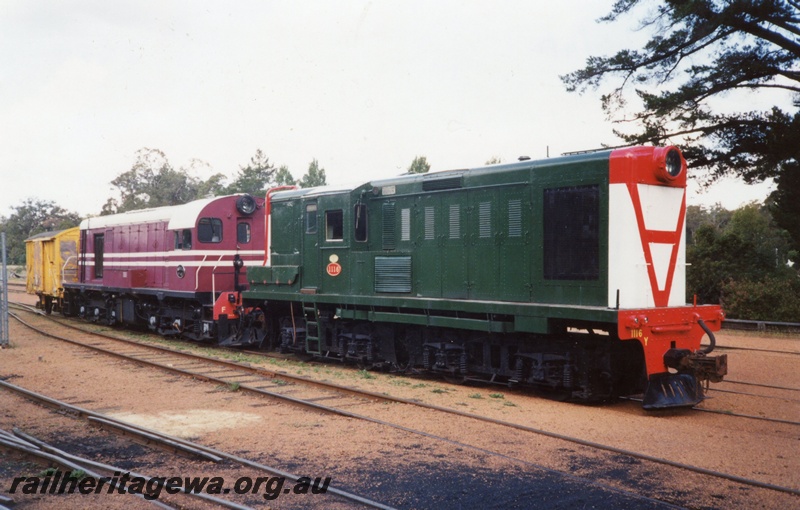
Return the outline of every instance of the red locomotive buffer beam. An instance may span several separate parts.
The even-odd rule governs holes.
[[[727,372],[727,355],[708,356],[715,344],[713,332],[720,329],[724,314],[719,306],[688,306],[634,310],[620,310],[618,318],[618,334],[622,340],[635,339],[643,345],[648,382],[643,404],[644,409],[657,409],[695,405],[704,399],[702,382],[719,382]],[[708,333],[711,345],[704,349],[699,348],[703,335]]]

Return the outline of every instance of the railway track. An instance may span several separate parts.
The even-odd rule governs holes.
[[[11,293],[20,293],[22,294],[26,293],[26,284],[24,283],[20,283],[8,281],[8,291]]]
[[[296,375],[275,371],[238,362],[207,356],[202,356],[196,353],[135,341],[90,331],[50,316],[50,320],[71,329],[114,341],[123,342],[130,346],[158,351],[164,355],[161,360],[157,358],[146,358],[159,368],[176,373],[210,381],[233,388],[283,400],[290,403],[301,405],[311,405],[317,401],[328,401],[346,396],[383,402],[404,404],[481,420],[492,420],[482,416],[408,399],[394,397]],[[732,417],[782,423],[800,426],[800,421],[781,418],[772,418],[754,413],[733,412],[727,409],[715,409],[703,406],[694,406],[694,411],[720,414]],[[299,403],[289,392],[294,392],[297,385],[313,386],[324,393],[319,395],[301,398]],[[191,364],[174,364],[167,361],[169,356],[174,355],[198,362]],[[203,362],[231,370],[228,372],[204,369]],[[341,403],[336,409],[358,405],[356,401]],[[119,352],[109,346],[107,354],[117,356]],[[248,355],[263,357],[267,354],[248,351]],[[23,306],[26,311],[42,315],[38,310]],[[639,402],[637,398],[627,398],[623,400]],[[516,427],[515,423],[504,423],[504,425]],[[324,408],[332,406],[322,406],[320,410],[332,412]],[[251,374],[253,378],[249,379],[243,373]],[[121,352],[129,356],[135,353]],[[102,348],[100,344],[95,343],[95,347]]]
[[[768,388],[773,389],[784,390],[794,392],[800,392],[800,388],[771,385],[741,381],[726,378],[725,382],[729,384],[744,385],[753,387]]]
[[[50,409],[127,438],[137,443],[186,457],[208,462],[218,463],[224,461],[242,468],[280,477],[295,482],[299,480],[300,476],[282,469],[203,445],[158,431],[130,423],[48,397],[13,384],[0,380],[0,387]],[[383,510],[391,510],[392,507],[335,487],[328,487],[326,493],[366,508],[373,508]],[[72,455],[61,455],[88,472],[98,468],[106,476],[115,472],[124,473],[128,470],[111,466],[100,466],[95,462],[85,459],[78,459]],[[221,507],[236,509],[249,508],[233,502],[200,494],[185,493],[190,497]],[[0,434],[0,451],[11,447]],[[35,461],[28,450],[22,450],[25,456]],[[131,472],[131,476],[143,476]],[[67,467],[74,468],[66,464],[61,464]]]
[[[750,347],[745,347],[729,346],[719,345],[716,347],[720,350],[728,350],[747,351],[767,353],[780,354],[787,355],[796,356],[800,355],[800,351],[787,351],[771,349],[756,348]]]
[[[73,472],[80,472],[83,480],[87,476],[95,480],[105,479],[110,480],[124,472],[130,478],[141,478],[145,484],[153,484],[158,482],[158,478],[149,476],[75,455],[54,447],[17,429],[10,432],[0,429],[0,450],[10,455],[50,468],[56,466],[66,471]],[[169,505],[155,499],[149,500],[149,495],[132,490],[114,482],[114,492],[118,494],[125,494],[137,497],[153,506],[164,509],[181,508],[185,506],[187,502],[181,502],[180,496],[221,508],[225,508],[233,510],[249,510],[251,507],[240,504],[203,493],[183,492],[176,498],[175,493],[163,498],[177,506]],[[111,491],[111,483],[106,491]],[[56,486],[56,480],[52,485]]]
[[[317,381],[307,382],[315,388],[311,394],[308,388],[294,387],[306,383],[308,379],[273,372],[236,363],[182,353],[178,354],[180,362],[165,358],[177,354],[169,349],[151,346],[116,338],[111,342],[126,342],[126,350],[122,352],[98,345],[91,345],[73,340],[59,338],[63,340],[119,357],[125,357],[139,363],[145,363],[169,371],[221,384],[234,386],[238,389],[312,409],[367,421],[433,439],[443,441],[539,469],[549,469],[534,462],[478,445],[465,444],[453,437],[445,437],[401,424],[393,423],[347,409],[377,402],[391,402],[421,407],[431,412],[445,413],[495,427],[536,435],[570,443],[606,455],[617,456],[621,455],[669,469],[676,469],[737,484],[799,496],[800,492],[790,487],[783,487],[684,464],[581,439],[461,411],[377,394]],[[144,349],[151,354],[134,358],[132,350]],[[197,366],[206,366],[204,370],[208,371],[208,363],[212,366],[216,374],[203,373]],[[289,384],[275,382],[291,379],[291,388],[286,388]],[[328,394],[320,394],[322,387]],[[283,387],[283,393],[276,392]],[[294,395],[286,394],[294,390]],[[105,342],[109,339],[92,343]],[[494,435],[487,432],[487,437]]]
[[[238,380],[235,372],[243,370],[268,380],[267,385],[255,384],[256,388],[272,390],[265,395],[278,397],[285,394],[280,388],[289,384],[314,386],[323,391],[330,393],[316,397],[321,401],[337,398],[342,394],[370,399],[375,401],[405,404],[463,416],[465,413],[450,408],[435,406],[418,401],[394,397],[296,375],[292,375],[285,372],[272,371],[261,367],[256,368],[243,363],[231,362],[215,357],[201,356],[196,353],[183,353],[172,347],[157,346],[150,343],[144,344],[134,342],[130,345],[145,345],[165,353],[177,354],[192,359],[202,359],[207,362],[229,367],[235,373],[231,376],[220,371],[218,380],[208,379],[223,385],[228,384],[238,389],[245,382],[244,391],[253,391],[254,381]],[[733,411],[729,409],[715,408],[707,401],[702,405],[691,408],[697,412],[714,413],[731,417],[795,425],[800,426],[800,422],[787,418],[765,416],[757,410],[749,413]],[[119,341],[131,341],[86,330],[86,329],[48,315],[49,319],[71,329],[96,335]],[[246,356],[266,357],[283,360],[288,358],[262,352],[244,351]],[[185,375],[191,375],[180,371],[180,367],[167,366],[163,368]],[[23,305],[24,310],[42,315],[38,310]],[[708,396],[713,396],[713,392],[727,393],[714,386]],[[182,342],[178,345],[185,345],[191,349],[198,345]],[[484,419],[478,415],[467,413],[465,414],[476,419]],[[234,349],[218,348],[228,352],[241,352]],[[623,398],[628,401],[641,402],[636,398]],[[197,378],[203,378],[202,374],[198,374]],[[756,393],[749,395],[757,397]],[[291,391],[294,387],[286,389]]]

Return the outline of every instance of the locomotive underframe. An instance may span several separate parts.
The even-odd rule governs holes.
[[[577,321],[559,321],[553,324],[554,333],[542,334],[496,331],[479,331],[454,327],[441,327],[402,322],[373,321],[341,318],[342,310],[333,305],[320,305],[313,308],[316,312],[312,319],[303,313],[303,304],[270,301],[263,306],[273,327],[268,330],[265,345],[282,351],[315,355],[323,358],[355,363],[366,368],[424,371],[439,374],[455,382],[479,381],[534,388],[558,397],[586,402],[606,400],[621,395],[642,393],[646,381],[641,343],[634,340],[622,341],[614,335],[615,325]],[[469,315],[443,312],[439,318],[471,325],[478,321],[497,324],[511,324],[512,317]]]
[[[117,325],[150,330],[164,336],[178,336],[196,341],[218,341],[221,345],[260,346],[266,331],[263,314],[256,310],[232,320],[214,320],[214,302],[210,293],[183,293],[130,289],[82,287],[65,289],[64,302],[60,312],[68,316],[77,316],[88,321],[113,326]]]

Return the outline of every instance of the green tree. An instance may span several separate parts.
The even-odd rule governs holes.
[[[303,176],[299,182],[299,186],[302,188],[308,188],[312,187],[323,186],[327,184],[326,180],[325,169],[320,168],[317,160],[313,159],[309,166],[307,173]]]
[[[746,280],[730,280],[723,285],[723,303],[728,317],[749,320],[796,322],[800,316],[800,279],[796,274],[794,278],[769,275],[758,281]]]
[[[247,193],[253,195],[263,195],[267,189],[272,185],[277,169],[270,162],[268,157],[258,148],[255,154],[250,160],[249,164],[245,167],[241,167],[235,179],[225,190],[225,194]]]
[[[719,231],[727,225],[733,214],[718,203],[707,209],[701,206],[687,206],[686,215],[687,245],[692,246],[695,232],[703,225],[711,225],[715,230]]]
[[[276,171],[275,177],[275,186],[296,185],[297,183],[293,176],[289,171],[287,166],[283,165]]]
[[[651,30],[652,37],[641,50],[624,49],[609,57],[589,56],[584,68],[561,77],[569,90],[583,92],[589,87],[597,89],[606,78],[618,78],[617,84],[602,96],[602,107],[610,119],[633,127],[630,131],[616,133],[628,143],[682,144],[690,166],[708,169],[710,182],[724,175],[738,175],[748,183],[774,177],[778,186],[774,201],[775,217],[792,236],[796,247],[800,245],[797,204],[800,191],[800,112],[800,2],[784,0],[715,1],[711,0],[616,0],[609,14],[600,21],[613,22],[638,7],[653,9],[642,22],[643,27]],[[771,93],[772,104],[792,103],[791,107],[779,106],[763,111],[747,109],[750,101],[727,101],[732,111],[720,110],[718,98],[745,91],[751,93]],[[637,95],[641,105],[629,116],[630,88]]]
[[[194,184],[189,176],[173,169],[163,151],[156,149],[141,148],[136,154],[137,158],[132,168],[116,177],[111,184],[117,188],[119,199],[109,198],[103,207],[102,214],[111,214],[151,207],[156,207],[164,205],[173,205],[186,202],[194,198],[197,189],[192,189]],[[167,199],[165,204],[165,198],[173,196],[176,200],[173,204]]]
[[[691,219],[687,209],[687,228],[691,229],[689,222],[695,222],[693,241],[687,248],[687,292],[690,296],[697,295],[700,302],[722,303],[730,317],[743,319],[786,320],[786,314],[796,306],[800,306],[800,295],[783,295],[786,306],[780,309],[774,306],[772,315],[763,313],[770,308],[757,305],[752,296],[760,296],[764,299],[763,303],[773,303],[781,298],[775,294],[800,285],[800,274],[787,265],[791,253],[788,233],[776,225],[767,206],[749,204],[729,214],[719,210],[693,210]],[[728,220],[716,221],[727,216]]]
[[[778,176],[776,180],[778,185],[776,190],[772,193],[767,203],[774,218],[777,224],[789,232],[792,239],[794,250],[800,251],[800,170],[795,171],[787,171]],[[796,260],[799,264],[800,260]]]
[[[226,189],[225,182],[227,179],[222,173],[213,174],[208,180],[198,182],[197,191],[197,197],[218,196],[226,194]]]
[[[116,189],[118,198],[109,198],[103,206],[101,214],[105,215],[146,208],[183,204],[201,197],[220,193],[223,189],[222,182],[225,178],[220,174],[214,174],[207,182],[192,176],[183,168],[176,170],[172,167],[164,153],[157,149],[141,148],[136,155],[136,160],[131,169],[117,176],[111,183]],[[209,165],[198,160],[191,160],[190,169],[195,170],[199,167]]]
[[[416,156],[407,170],[409,174],[420,174],[429,172],[430,166],[425,156]]]
[[[765,273],[770,273],[775,268],[786,264],[790,246],[786,231],[776,226],[768,207],[755,203],[751,203],[740,208],[734,212],[724,231],[735,235],[754,247],[759,259],[764,261]]]
[[[215,173],[205,181],[199,178],[195,178],[196,188],[196,198],[220,196],[225,194],[225,182],[227,179],[225,175],[221,173]],[[189,175],[207,174],[213,170],[210,163],[194,158],[190,160],[188,168],[181,167],[181,171]]]
[[[28,198],[20,205],[10,207],[14,211],[8,218],[0,217],[0,230],[6,232],[7,254],[7,262],[13,265],[24,264],[26,255],[25,248],[25,239],[42,232],[55,231],[77,226],[82,219],[77,213],[68,211],[51,201]]]

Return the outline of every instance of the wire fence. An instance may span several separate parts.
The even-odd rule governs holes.
[[[765,321],[730,319],[725,319],[722,324],[723,329],[747,331],[770,332],[776,332],[796,334],[800,334],[800,323],[787,322]]]

